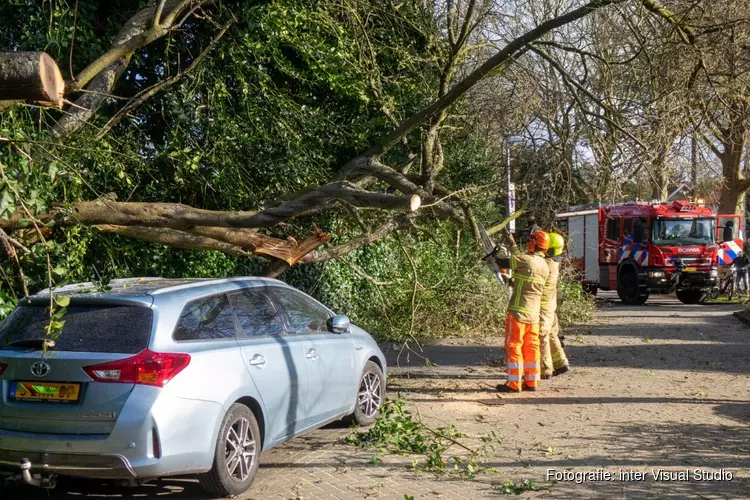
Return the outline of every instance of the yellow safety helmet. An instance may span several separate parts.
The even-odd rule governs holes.
[[[558,256],[562,254],[564,248],[565,242],[563,236],[557,233],[549,233],[549,238],[550,242],[548,252],[547,250],[548,255],[553,256]]]

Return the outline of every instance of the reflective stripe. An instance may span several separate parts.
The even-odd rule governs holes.
[[[543,285],[546,283],[546,279],[541,277],[535,276],[524,275],[519,273],[514,273],[514,279],[521,281],[529,282]]]
[[[533,374],[529,373],[525,373],[523,377],[524,381],[532,381],[539,380],[541,379],[540,374],[537,373]]]
[[[510,381],[519,381],[521,380],[521,376],[520,375],[512,374],[508,374],[507,376],[507,380]]]
[[[540,363],[536,362],[525,362],[523,365],[524,369],[538,369],[540,365]]]
[[[512,362],[506,364],[506,368],[511,369],[516,369],[520,368],[520,364],[518,363]]]

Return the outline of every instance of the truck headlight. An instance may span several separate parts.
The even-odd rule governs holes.
[[[713,277],[718,277],[718,268],[714,267],[713,266],[710,270],[710,276]]]
[[[648,271],[648,276],[654,278],[661,278],[665,277],[665,272],[661,271],[650,271],[649,273]]]

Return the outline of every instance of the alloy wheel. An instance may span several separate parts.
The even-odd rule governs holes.
[[[358,406],[363,415],[367,418],[373,418],[379,409],[382,401],[381,386],[380,378],[376,373],[368,372],[363,377],[360,386],[358,396]]]
[[[240,418],[231,425],[227,431],[225,442],[226,464],[227,472],[232,479],[237,482],[243,482],[247,480],[253,465],[253,462],[256,458],[256,442],[251,430],[249,421],[244,418]]]

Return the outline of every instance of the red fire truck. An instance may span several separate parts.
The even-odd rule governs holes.
[[[574,207],[566,212],[557,215],[558,226],[567,234],[569,255],[580,271],[584,285],[588,291],[595,294],[597,289],[616,290],[621,300],[627,304],[644,304],[651,293],[675,293],[680,301],[687,304],[703,302],[718,280],[718,265],[728,265],[743,248],[742,217],[735,214],[718,216],[699,200],[697,202],[677,201],[670,203],[631,203]]]

